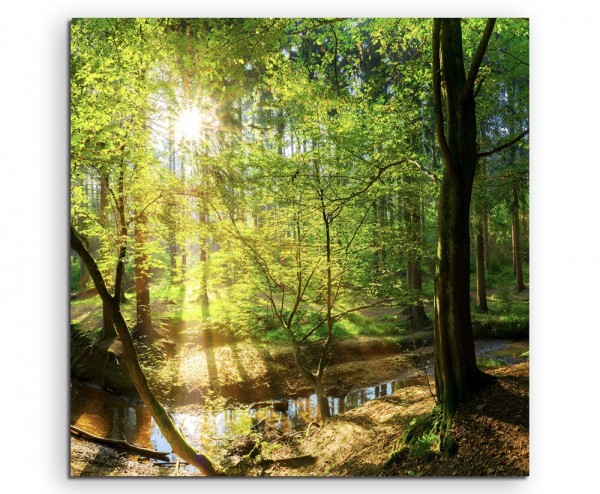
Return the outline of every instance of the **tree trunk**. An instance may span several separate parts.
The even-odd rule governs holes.
[[[421,258],[419,251],[422,241],[422,230],[421,217],[419,212],[420,208],[420,204],[408,213],[408,225],[411,244],[411,247],[407,264],[407,285],[410,291],[422,291],[422,279]],[[409,311],[409,318],[414,328],[420,328],[426,325],[428,320],[424,310],[423,302],[419,300],[410,306]]]
[[[185,240],[181,248],[181,274],[183,280],[185,277],[187,266],[187,246],[185,242]]]
[[[171,240],[169,243],[170,265],[170,272],[173,279],[177,279],[177,265],[178,247],[175,240],[175,236],[174,231],[171,236]]]
[[[527,208],[522,206],[521,210],[521,214],[522,236],[523,243],[522,247],[523,259],[527,264],[529,261],[529,224]]]
[[[112,307],[116,331],[122,343],[125,362],[134,385],[140,397],[151,413],[162,434],[172,447],[175,454],[187,462],[195,466],[206,475],[219,475],[223,472],[209,457],[196,451],[185,439],[161,404],[156,398],[149,386],[145,375],[139,363],[133,341],[127,325],[119,308],[118,302],[109,293],[97,265],[71,225],[71,246],[79,255],[87,266],[99,294],[104,302]]]
[[[323,419],[330,418],[331,414],[329,406],[329,402],[327,397],[322,383],[322,379],[317,376],[313,376],[313,387],[315,391],[317,398],[318,411],[320,415]]]
[[[200,212],[199,217],[199,221],[201,225],[202,232],[199,241],[200,279],[200,289],[199,300],[201,307],[202,316],[205,318],[209,316],[210,312],[208,293],[208,281],[207,258],[207,239],[204,232],[206,227],[206,215],[204,212]],[[206,204],[202,204],[202,208],[205,208]]]
[[[523,279],[522,258],[520,234],[519,206],[518,199],[517,188],[513,185],[512,192],[512,245],[513,249],[514,271],[516,283],[516,290],[520,292],[525,288]]]
[[[303,378],[311,383],[317,397],[318,412],[323,419],[330,418],[331,414],[327,397],[322,382],[322,372],[319,376],[319,372],[315,373],[311,372],[305,365],[300,346],[294,337],[290,329],[286,326],[286,330],[290,336],[290,340],[293,350],[295,363]],[[318,368],[320,369],[321,363]]]
[[[483,215],[477,223],[476,232],[476,277],[477,281],[476,302],[478,309],[482,312],[488,312],[486,288],[485,257]]]
[[[482,160],[481,165],[484,184],[484,191],[483,198],[482,211],[483,243],[485,265],[485,269],[489,271],[490,265],[490,252],[489,229],[489,216],[487,186],[487,165],[485,160]]]
[[[386,241],[385,237],[387,228],[387,200],[385,196],[382,196],[379,201],[379,207],[378,211],[379,215],[379,225],[380,229],[379,240],[379,254],[380,258],[379,267],[381,273],[385,275],[387,262],[386,261],[387,254],[386,253]]]
[[[333,320],[332,316],[333,300],[332,286],[331,255],[331,227],[332,219],[328,214],[324,202],[324,192],[322,188],[320,191],[321,201],[321,209],[323,221],[325,228],[325,239],[327,270],[326,305],[326,321],[328,334],[322,352],[319,362],[314,384],[315,391],[317,395],[320,413],[323,418],[329,418],[331,415],[327,398],[322,387],[322,381],[325,369],[328,365],[330,348],[333,342]]]
[[[150,291],[149,287],[150,277],[149,273],[150,267],[145,245],[147,241],[146,230],[146,220],[145,215],[141,214],[135,223],[134,228],[135,253],[134,258],[134,267],[136,298],[136,307],[137,321],[136,328],[140,336],[146,336],[152,338],[155,336],[152,324],[150,308]]]
[[[100,178],[100,221],[103,228],[108,229],[108,218],[109,200],[108,196],[109,192],[109,179],[106,165],[102,167]],[[114,325],[114,321],[112,315],[112,308],[103,302],[103,318],[102,339],[114,338],[117,334]]]
[[[436,392],[443,411],[442,429],[446,431],[458,405],[469,400],[483,385],[487,380],[476,364],[470,309],[470,243],[469,224],[471,196],[477,158],[476,149],[476,118],[473,88],[476,76],[495,22],[488,21],[467,78],[463,59],[461,19],[435,19],[433,34],[433,84],[436,119],[436,130],[445,164],[438,207],[438,255],[435,279],[434,355]],[[444,82],[444,93],[442,102],[442,78]]]

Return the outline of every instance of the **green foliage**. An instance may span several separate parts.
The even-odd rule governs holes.
[[[405,432],[400,446],[396,451],[392,452],[386,463],[387,468],[396,463],[400,463],[407,458],[420,458],[428,462],[432,461],[440,452],[440,430],[442,418],[442,411],[440,406],[436,406],[431,412],[423,416],[413,418],[410,422]]]
[[[477,359],[477,366],[483,369],[488,368],[500,367],[505,365],[505,363],[501,360],[497,358],[491,357],[481,357]]]
[[[77,259],[71,256],[70,261],[70,292],[73,293],[77,292],[79,288],[79,280],[81,276],[80,270],[81,266]]]

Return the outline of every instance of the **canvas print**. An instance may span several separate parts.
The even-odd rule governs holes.
[[[529,34],[528,19],[304,18],[74,18],[70,25],[70,476],[247,476],[298,477],[525,476],[529,474],[529,384],[528,180]]]

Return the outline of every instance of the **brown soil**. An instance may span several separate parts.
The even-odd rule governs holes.
[[[412,460],[395,467],[389,474],[401,474],[410,470],[421,475],[434,476],[529,476],[529,362],[509,367],[499,368],[489,373],[498,376],[498,381],[478,395],[475,400],[459,407],[450,432],[459,444],[458,455],[448,459],[441,457],[430,463]]]
[[[371,401],[360,407],[326,421],[320,426],[313,422],[305,432],[283,434],[266,426],[259,434],[252,433],[240,438],[238,443],[232,447],[228,465],[240,464],[229,470],[229,475],[305,476],[524,476],[529,474],[529,444],[528,381],[529,366],[528,362],[489,371],[499,379],[457,411],[451,433],[458,442],[458,453],[449,460],[438,454],[427,463],[424,459],[407,457],[389,467],[385,466],[390,454],[400,446],[410,419],[427,414],[435,404],[426,384],[421,384],[401,389],[392,395]],[[109,448],[72,438],[72,475],[101,475],[151,476],[176,475],[173,466],[158,467],[148,461],[115,451]],[[252,458],[242,457],[253,449]]]

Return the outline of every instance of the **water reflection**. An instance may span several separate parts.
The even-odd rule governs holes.
[[[146,408],[133,405],[100,389],[76,381],[72,382],[71,423],[77,427],[101,436],[117,439],[125,439],[131,443],[165,452],[171,452],[170,446],[163,436]],[[307,397],[288,399],[288,412],[279,412],[270,407],[256,409],[242,408],[229,409],[216,413],[206,411],[195,414],[185,413],[171,413],[172,420],[182,431],[191,444],[199,450],[214,454],[217,440],[246,433],[261,420],[285,432],[303,430],[312,421],[318,420],[317,396],[314,394]],[[338,415],[374,399],[389,395],[399,388],[419,382],[422,378],[410,377],[404,380],[392,381],[353,391],[342,397],[328,397],[331,415]],[[171,461],[175,461],[175,457],[171,455]]]

